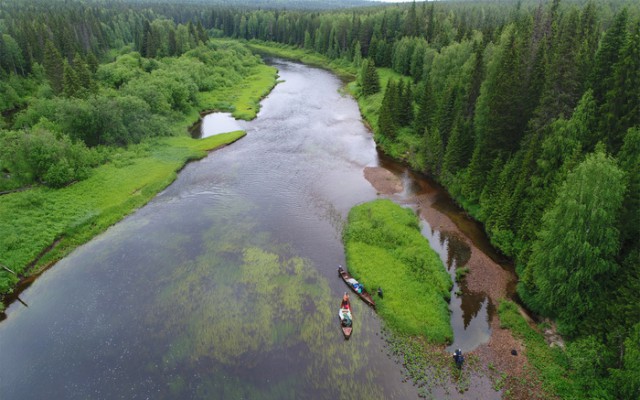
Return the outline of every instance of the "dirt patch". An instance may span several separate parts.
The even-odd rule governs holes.
[[[366,167],[364,170],[364,176],[372,185],[376,189],[378,193],[388,195],[398,193],[403,191],[403,185],[401,180],[391,172],[386,169],[379,167]]]

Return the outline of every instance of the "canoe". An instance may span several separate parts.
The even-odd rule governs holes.
[[[345,282],[351,289],[353,291],[366,303],[371,306],[375,308],[375,303],[370,294],[363,288],[361,292],[355,289],[355,285],[360,283],[350,275],[344,269],[342,266],[338,266],[338,271],[340,275]]]
[[[345,339],[349,339],[351,335],[353,328],[353,323],[352,314],[350,308],[340,308],[339,312],[340,324],[343,333],[345,337]],[[345,322],[345,317],[349,317],[348,318],[349,323]]]

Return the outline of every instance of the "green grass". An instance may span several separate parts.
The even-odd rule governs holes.
[[[534,381],[528,384],[536,386],[540,384],[546,393],[553,393],[567,399],[574,399],[581,398],[581,392],[577,385],[570,378],[567,356],[563,351],[556,347],[552,348],[547,344],[542,334],[531,327],[519,312],[517,305],[510,301],[502,300],[498,308],[499,316],[502,328],[508,328],[513,332],[514,336],[523,340],[525,344],[528,362],[535,368],[540,382]]]
[[[260,102],[271,90],[277,84],[276,75],[276,68],[265,65],[259,65],[253,68],[253,74],[245,78],[241,84],[215,91],[199,93],[198,100],[204,109],[224,111],[231,112],[233,117],[237,119],[248,120],[254,119],[259,111],[260,107]]]
[[[201,158],[210,150],[237,140],[246,134],[242,130],[198,140],[184,136],[157,139],[119,151],[111,156],[112,162],[96,168],[88,179],[61,189],[40,187],[0,197],[0,262],[19,274],[32,273],[66,255],[74,248],[87,241],[137,208],[146,203],[176,178],[177,172],[190,160]],[[0,271],[0,290],[5,294],[18,280],[6,271]],[[29,265],[34,262],[36,268],[27,271]]]
[[[456,269],[455,276],[457,278],[455,278],[457,282],[461,282],[464,278],[469,272],[469,267],[460,267]]]
[[[331,71],[343,79],[348,80],[354,80],[357,74],[357,68],[349,61],[342,59],[333,60],[325,56],[315,52],[302,49],[292,46],[271,42],[266,42],[254,40],[247,43],[248,47],[255,52],[291,60],[299,61],[305,64],[322,68],[327,69]]]
[[[452,340],[453,334],[450,323],[447,301],[449,299],[452,282],[439,257],[431,248],[426,238],[420,233],[418,217],[410,210],[402,207],[388,200],[377,200],[354,207],[350,212],[344,236],[348,268],[351,274],[373,292],[378,286],[384,290],[384,298],[376,298],[377,311],[393,331],[399,334],[424,337],[430,343],[446,343]]]

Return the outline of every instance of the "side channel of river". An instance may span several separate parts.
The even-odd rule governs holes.
[[[379,158],[370,134],[362,123],[356,101],[339,93],[341,82],[328,72],[293,63],[275,60],[282,81],[264,101],[257,120],[237,123],[249,133],[244,139],[184,168],[175,182],[144,207],[77,250],[39,277],[7,310],[7,319],[0,323],[0,393],[3,399],[87,398],[328,399],[338,398],[417,399],[418,389],[404,380],[405,372],[389,354],[377,315],[362,303],[354,302],[354,333],[349,341],[342,340],[336,312],[344,286],[336,271],[337,264],[345,264],[341,228],[351,206],[382,196],[363,175],[365,168],[388,168],[406,181],[400,198],[409,203],[422,192],[410,189],[421,186],[420,181]],[[457,344],[470,350],[488,340],[492,313],[485,296],[474,299],[462,297],[459,305],[451,301]],[[423,232],[430,238],[450,269],[463,262],[469,245],[446,237],[425,222]],[[500,398],[487,379],[475,376],[472,382],[486,398]],[[437,389],[437,397],[468,398],[446,387]]]

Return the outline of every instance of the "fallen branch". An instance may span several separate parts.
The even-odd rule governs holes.
[[[1,267],[2,265],[2,268],[6,270],[16,276],[17,276],[17,273],[5,266],[1,264],[0,265]]]

